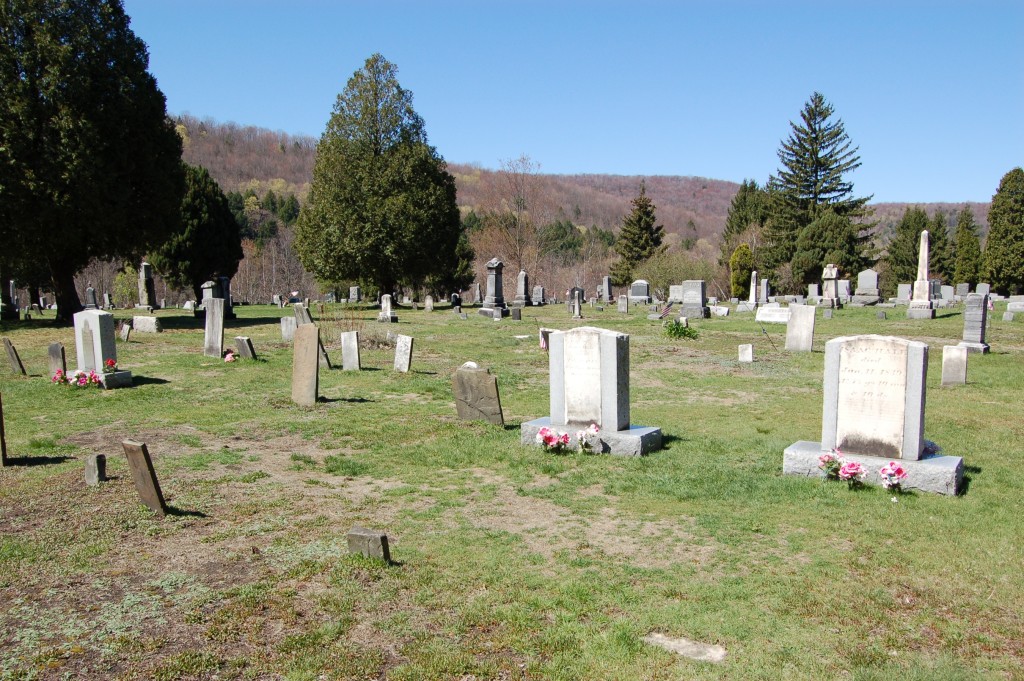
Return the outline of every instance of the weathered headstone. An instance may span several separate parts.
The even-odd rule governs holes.
[[[812,352],[814,329],[816,314],[816,307],[808,305],[791,304],[788,309],[790,313],[787,329],[785,345],[786,350],[794,352]]]
[[[427,295],[424,301],[424,310],[427,312],[432,312],[434,308],[434,303],[433,296]]]
[[[347,534],[348,553],[381,560],[387,563],[391,563],[388,538],[386,534],[382,532],[358,526],[354,526]]]
[[[220,298],[213,298],[205,300],[205,321],[204,356],[221,358],[223,354],[224,320],[224,300]]]
[[[86,310],[73,315],[75,330],[77,368],[82,371],[95,370],[99,376],[105,388],[109,389],[133,385],[131,371],[120,370],[112,372],[106,371],[107,360],[112,360],[116,365],[117,359],[113,314],[100,310]]]
[[[361,294],[361,288],[358,286],[352,286],[349,290],[349,294],[348,299],[350,303],[361,302],[362,299]]]
[[[822,297],[819,303],[829,307],[836,307],[841,305],[840,301],[838,281],[838,268],[834,263],[829,263],[823,268],[822,277]]]
[[[514,321],[522,321],[522,309],[519,307],[515,307],[511,309],[511,319]]]
[[[924,435],[925,394],[928,348],[925,343],[887,336],[863,335],[835,338],[826,343],[822,431],[822,442],[799,441],[785,450],[783,473],[816,476],[824,474],[818,467],[821,453],[837,449],[845,460],[861,463],[868,470],[865,482],[878,483],[880,467],[890,460],[899,459],[909,476],[903,487],[956,495],[963,475],[963,463],[961,457],[937,457],[926,450]]]
[[[934,306],[932,302],[932,285],[928,278],[929,252],[929,235],[927,230],[923,230],[920,235],[917,277],[913,285],[912,298],[908,305],[907,317],[913,319],[934,319],[935,315]]]
[[[133,316],[131,323],[131,327],[138,333],[162,333],[162,327],[159,318],[152,316]]]
[[[1011,311],[1005,311],[1003,314],[1002,321],[1007,322],[1013,322],[1015,318],[1015,313]]]
[[[108,310],[113,308],[112,296],[108,293],[103,293],[103,309]]]
[[[283,307],[283,299],[281,295],[277,294],[272,294],[272,304],[279,307]]]
[[[617,311],[620,313],[629,314],[629,298],[625,295],[620,295],[618,298],[617,307]]]
[[[3,342],[12,372],[17,375],[26,375],[26,371],[17,350],[10,340],[11,339],[4,337]]]
[[[235,342],[239,357],[243,359],[255,360],[257,359],[257,355],[250,337],[240,336],[235,338]]]
[[[107,481],[106,470],[106,456],[102,454],[93,454],[88,456],[85,461],[84,474],[85,483],[89,486],[97,486],[102,482]]]
[[[975,293],[979,295],[990,295],[990,283],[978,283],[975,289]]]
[[[342,332],[340,337],[342,349],[342,354],[343,370],[348,371],[360,371],[361,369],[358,331]]]
[[[292,400],[301,406],[315,406],[318,397],[319,361],[319,348],[321,347],[319,329],[315,324],[303,324],[296,328],[294,334],[292,384]]]
[[[553,332],[548,336],[550,383],[550,416],[523,423],[521,427],[521,442],[535,445],[538,432],[545,427],[575,437],[575,432],[594,424],[598,427],[599,451],[628,455],[642,455],[661,448],[661,431],[657,428],[630,425],[629,404],[629,336],[614,331],[585,326],[562,332]]]
[[[833,309],[829,308],[824,310],[823,311],[823,319],[829,319],[829,320],[833,318]]]
[[[380,311],[378,315],[377,321],[383,323],[397,323],[398,318],[392,309],[392,296],[389,294],[383,294],[380,299]]]
[[[233,309],[233,300],[231,294],[231,281],[230,277],[225,276],[221,276],[217,278],[219,297],[224,300],[224,319],[235,319],[237,316]]]
[[[182,309],[188,311],[195,313],[197,305],[195,301],[189,300],[182,304]]]
[[[897,285],[897,294],[896,301],[897,303],[906,304],[910,301],[912,293],[912,285],[910,284],[902,283]]]
[[[955,295],[962,298],[966,297],[970,292],[970,283],[958,283],[955,287]]]
[[[820,294],[819,293],[819,284],[808,284],[808,290],[807,297],[810,299],[818,298]]]
[[[300,303],[295,303],[293,309],[297,326],[307,325],[311,325],[315,324],[309,311],[308,305]],[[330,360],[322,341],[319,342],[319,361],[321,366],[328,369],[332,368]],[[390,306],[390,295],[388,298]]]
[[[280,319],[282,341],[287,342],[292,342],[294,338],[294,335],[297,324],[297,319],[293,316],[285,316]]]
[[[481,315],[494,318],[496,310],[502,317],[509,314],[503,295],[502,274],[503,264],[498,258],[493,258],[485,264],[488,271],[486,294],[481,309],[477,312]]]
[[[963,315],[964,323],[962,340],[958,345],[973,353],[985,353],[989,352],[989,346],[986,342],[986,336],[988,305],[988,295],[974,293],[967,296]]]
[[[67,373],[65,346],[59,342],[55,342],[48,345],[48,357],[50,376],[52,377],[59,371],[63,374]]]
[[[96,291],[92,286],[86,288],[86,300],[85,304],[84,309],[99,309],[98,301]]]
[[[945,386],[952,385],[966,385],[968,356],[968,348],[960,346],[943,346],[941,385]]]
[[[523,307],[532,305],[532,300],[529,289],[528,276],[525,270],[521,270],[517,276],[517,281],[516,294],[512,304],[513,307]]]
[[[453,378],[453,392],[456,404],[458,417],[463,420],[483,420],[502,427],[504,423],[496,376],[492,375],[488,369],[480,368],[472,362],[467,362],[457,369]]]
[[[954,298],[955,294],[955,290],[953,286],[946,285],[942,285],[940,288],[940,296],[942,300],[952,302]]]
[[[128,342],[129,340],[132,329],[132,322],[129,320],[123,320],[120,326],[120,330],[119,337],[122,342]]]
[[[762,306],[757,308],[755,316],[755,320],[762,323],[788,324],[791,316],[791,307],[784,308],[776,304],[773,306]]]
[[[542,305],[546,304],[546,296],[545,287],[537,285],[533,287],[532,295],[532,299],[533,305]]]
[[[406,373],[410,370],[414,339],[410,336],[398,334],[396,338],[394,365],[394,371]]]
[[[680,314],[687,317],[702,318],[706,318],[710,317],[710,311],[707,306],[706,287],[704,280],[685,280],[680,288],[680,304],[681,302]]]
[[[752,344],[740,344],[738,347],[738,362],[743,363],[751,363],[754,361],[753,346]]]
[[[876,318],[881,320],[885,320],[887,319],[887,315],[885,310],[878,310],[876,313]]]
[[[758,304],[764,304],[769,302],[769,296],[770,292],[769,287],[769,283],[767,279],[763,277],[759,284],[759,291]]]
[[[646,280],[635,280],[630,284],[629,291],[629,301],[632,303],[649,304],[651,302],[650,285]]]
[[[877,272],[871,269],[867,269],[859,273],[857,279],[857,284],[851,304],[854,306],[875,305],[881,301]]]
[[[610,276],[606,275],[602,277],[598,292],[599,298],[606,304],[610,304],[614,299],[611,280]]]
[[[122,444],[132,476],[134,484],[144,505],[160,515],[166,515],[167,507],[146,444],[126,439]]]

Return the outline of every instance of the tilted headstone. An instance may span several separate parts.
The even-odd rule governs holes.
[[[294,334],[292,382],[292,401],[301,406],[315,406],[318,397],[319,361],[319,353],[320,343],[319,328],[314,324],[303,324],[296,328]]]
[[[0,394],[0,467],[6,466],[10,461],[8,454],[6,445],[4,421],[2,398],[2,394]]]
[[[943,346],[942,363],[942,370],[941,385],[945,386],[952,385],[961,385],[966,384],[968,358],[968,348],[960,346]]]
[[[380,311],[378,315],[377,321],[383,323],[397,323],[398,319],[397,315],[392,311],[392,296],[389,294],[383,294],[380,299]]]
[[[599,428],[599,450],[623,455],[642,455],[661,447],[661,429],[630,425],[629,405],[629,336],[615,331],[584,326],[563,332],[553,332],[548,336],[549,354],[550,416],[523,423],[521,429],[521,442],[534,445],[540,428],[548,427],[560,433],[568,433],[574,440],[576,432],[594,424]]]
[[[205,301],[205,321],[204,356],[221,358],[223,354],[224,322],[224,300],[220,298],[212,298]]]
[[[132,321],[126,320],[121,322],[120,328],[120,332],[119,337],[122,342],[128,342],[129,340],[132,329]]]
[[[50,376],[52,377],[59,371],[63,374],[67,373],[65,346],[59,342],[55,342],[48,345],[48,357]]]
[[[10,340],[11,339],[4,337],[3,342],[12,372],[17,375],[26,375],[26,371],[17,350]]]
[[[146,444],[126,439],[122,444],[132,476],[134,484],[144,505],[162,516],[167,514],[167,507]]]
[[[396,339],[394,363],[394,371],[406,373],[410,370],[414,339],[410,336],[397,334]]]
[[[738,362],[743,363],[751,363],[754,361],[753,348],[753,344],[740,344],[738,347]]]
[[[297,303],[293,305],[294,314],[297,326],[308,325],[315,324],[310,313],[307,305],[302,303]],[[322,341],[319,342],[319,362],[324,368],[331,369],[332,367],[330,360]],[[390,296],[388,296],[389,308],[390,310]]]
[[[959,346],[964,347],[968,352],[977,353],[985,353],[989,352],[989,346],[986,342],[986,336],[988,305],[988,295],[974,293],[967,296],[963,316],[964,322],[963,339]]]
[[[294,338],[294,335],[297,324],[297,319],[293,316],[285,316],[280,319],[282,341],[287,342],[292,342]]]
[[[107,481],[106,470],[106,456],[102,454],[92,454],[87,457],[85,461],[84,474],[85,483],[89,486],[97,486],[102,482]]]
[[[86,288],[86,300],[84,308],[87,309],[99,309],[98,301],[96,291],[92,286]]]
[[[239,337],[235,337],[235,342],[239,357],[243,359],[255,360],[258,358],[252,342],[249,337],[241,336]]]
[[[814,329],[816,314],[816,307],[807,305],[791,304],[788,309],[790,313],[787,329],[785,345],[786,350],[794,352],[812,352]]]
[[[488,369],[480,368],[472,362],[467,362],[456,371],[453,380],[453,392],[459,418],[463,420],[483,420],[499,426],[504,426],[503,412],[501,407],[496,376],[492,375]]]
[[[391,562],[388,538],[386,534],[382,532],[354,525],[347,535],[347,543],[350,554],[361,555],[368,558],[380,559],[386,563]]]
[[[133,316],[131,326],[137,333],[162,333],[162,327],[159,318],[151,316]]]
[[[100,310],[86,310],[73,315],[75,331],[77,369],[84,371],[93,370],[97,372],[104,387],[108,389],[133,385],[131,372],[122,369],[112,372],[106,371],[107,360],[112,360],[116,365],[117,357],[113,314]]]
[[[361,369],[358,331],[341,332],[342,359],[343,363],[343,370],[348,371],[360,371]]]
[[[935,457],[925,448],[924,425],[928,348],[926,343],[899,338],[873,335],[834,338],[826,343],[822,430],[821,442],[799,441],[785,450],[783,472],[790,474],[820,476],[819,459],[823,452],[838,451],[843,460],[861,463],[867,471],[865,482],[876,484],[880,483],[879,468],[890,460],[899,460],[908,473],[904,487],[955,495],[962,480],[963,464],[961,457]]]

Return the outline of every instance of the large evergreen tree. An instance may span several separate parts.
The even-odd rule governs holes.
[[[303,264],[323,281],[358,280],[376,285],[381,292],[390,292],[399,284],[420,285],[432,276],[457,267],[461,231],[454,179],[441,156],[428,143],[422,120],[412,107],[412,93],[399,86],[396,67],[379,54],[372,55],[348,81],[335,106],[327,128],[319,142],[310,192],[297,223],[295,246]]]
[[[930,224],[926,212],[918,206],[906,208],[904,214],[896,226],[894,235],[888,246],[887,253],[888,271],[893,283],[911,283],[916,280],[921,232],[929,229]]]
[[[725,265],[740,242],[747,233],[752,230],[758,232],[763,228],[768,216],[768,195],[766,191],[758,186],[757,182],[752,180],[744,180],[734,196],[727,213],[726,222],[722,237],[720,264]]]
[[[631,202],[632,207],[630,213],[625,217],[614,248],[621,258],[612,266],[610,275],[615,286],[627,286],[633,281],[633,272],[637,266],[651,257],[664,251],[666,247],[662,245],[664,234],[664,226],[657,224],[656,207],[646,193],[645,183],[641,181],[639,193]]]
[[[861,256],[858,229],[847,216],[836,214],[831,208],[827,208],[802,230],[797,240],[795,253],[792,262],[792,275],[795,281],[806,283],[812,283],[820,280],[825,264],[836,264],[840,271],[848,275],[855,275],[869,263]]]
[[[791,134],[782,142],[777,154],[782,166],[768,181],[769,213],[766,229],[767,250],[765,260],[768,267],[773,269],[793,260],[801,233],[827,209],[842,218],[852,219],[865,217],[869,214],[866,205],[870,197],[854,197],[852,183],[845,177],[861,165],[857,147],[853,147],[841,120],[833,120],[834,107],[819,93],[815,92],[803,107],[800,123],[790,122]],[[873,223],[858,226],[854,259],[862,258],[867,247]],[[805,261],[813,254],[805,253],[801,258]],[[811,270],[804,268],[804,272],[810,275]]]
[[[1024,292],[1024,169],[1017,167],[1010,171],[1002,178],[997,191],[993,197],[989,215],[989,230],[984,260],[986,273],[992,286],[997,292],[1005,294],[1019,294]]]
[[[942,280],[945,284],[951,283],[953,272],[955,253],[955,246],[949,238],[946,215],[939,209],[933,217],[928,227],[929,235],[929,278]]]
[[[748,244],[740,243],[733,252],[729,262],[730,272],[731,293],[733,297],[742,300],[749,298],[751,275],[754,269],[754,256]]]
[[[19,271],[46,272],[58,306],[58,319],[66,322],[82,307],[74,285],[74,275],[93,258],[121,258],[133,261],[177,227],[183,186],[180,139],[166,113],[165,100],[149,71],[146,46],[131,30],[120,0],[4,0],[0,5],[0,240],[4,245],[1,259]]]
[[[954,283],[967,283],[974,287],[980,280],[982,261],[980,244],[973,212],[969,207],[965,206],[958,215],[955,236],[955,264],[953,278]]]
[[[151,261],[164,278],[173,286],[180,288],[191,288],[196,295],[201,300],[203,282],[217,276],[233,277],[243,256],[241,241],[241,229],[221,188],[205,168],[185,164],[186,191],[181,206],[181,223],[179,229],[157,248],[150,253]]]

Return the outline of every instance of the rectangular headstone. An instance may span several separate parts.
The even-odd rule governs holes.
[[[146,444],[125,439],[122,443],[135,486],[143,503],[152,510],[162,516],[167,513],[167,507]]]
[[[738,346],[738,362],[743,363],[751,363],[754,361],[753,348],[753,344],[742,344]]]
[[[161,333],[162,329],[159,318],[152,316],[133,316],[131,326],[137,333]]]
[[[900,338],[870,335],[833,338],[826,346],[822,440],[822,450],[836,449],[853,454],[913,460],[921,459],[924,449],[923,433],[928,346],[924,343]]]
[[[406,373],[410,370],[414,338],[409,336],[398,334],[396,338],[394,365],[394,370],[400,372]]]
[[[256,360],[257,356],[254,347],[250,338],[243,336],[235,337],[235,342],[238,354],[242,359]]]
[[[63,344],[59,342],[55,342],[48,345],[48,357],[50,376],[52,377],[59,371],[66,375],[67,372],[65,348]]]
[[[516,307],[511,310],[511,319],[514,321],[522,321],[522,311],[520,307]]]
[[[829,319],[829,320],[833,318],[833,309],[829,308],[823,310],[823,319]]]
[[[897,300],[902,301],[908,301],[911,299],[912,291],[912,284],[904,284],[902,283],[897,285]]]
[[[297,325],[295,316],[285,316],[280,319],[282,341],[287,342],[292,342],[294,338],[294,334]]]
[[[1013,322],[1015,317],[1015,313],[1011,311],[1007,311],[1003,313],[1002,321],[1007,322]]]
[[[204,356],[221,358],[223,354],[224,320],[224,298],[210,298],[205,301],[205,323]]]
[[[549,363],[551,375],[550,408],[553,425],[596,424],[603,430],[620,431],[630,427],[629,385],[629,336],[613,331],[591,327],[579,327],[569,331],[552,333],[549,338],[550,348]]]
[[[990,290],[990,283],[978,283],[976,286],[975,293],[981,295],[989,295],[991,291]]]
[[[761,306],[757,308],[755,315],[756,321],[764,323],[771,323],[788,324],[791,316],[791,308]]]
[[[970,284],[968,283],[958,283],[955,287],[955,295],[961,297],[961,298],[965,297],[969,294]]]
[[[106,457],[102,454],[94,454],[87,457],[85,461],[84,475],[85,483],[89,486],[97,486],[102,482],[107,481],[106,470]]]
[[[941,385],[945,386],[950,385],[966,385],[968,356],[968,348],[960,346],[944,346],[942,358],[942,372]]]
[[[940,285],[940,296],[942,300],[951,301],[953,300],[955,294],[955,290],[953,286],[945,285]]]
[[[794,352],[812,352],[816,310],[814,306],[791,304],[788,309],[790,313],[786,336],[785,349]]]
[[[962,345],[971,347],[975,352],[987,352],[988,348],[986,341],[986,331],[988,307],[988,296],[981,294],[971,294],[966,297],[963,316],[964,322]]]
[[[617,312],[628,314],[629,312],[629,301],[627,295],[621,295],[618,297],[617,308]]]
[[[10,340],[11,339],[4,337],[3,341],[11,369],[14,374],[21,375],[26,375],[26,371],[15,347]]]
[[[455,372],[453,380],[453,393],[459,418],[463,420],[482,420],[500,426],[504,426],[504,422],[497,383],[497,377],[491,374],[488,369],[480,368],[468,361]]]
[[[292,400],[301,406],[315,406],[318,396],[318,389],[319,369],[318,350],[320,346],[319,328],[314,324],[304,324],[297,327],[294,333],[293,366],[292,379]]]
[[[342,349],[343,370],[348,371],[360,371],[361,369],[358,331],[349,331],[347,332],[342,332],[340,337]]]
[[[381,560],[387,563],[391,562],[388,539],[387,535],[382,532],[358,526],[354,526],[347,535],[347,543],[350,554],[360,555]]]

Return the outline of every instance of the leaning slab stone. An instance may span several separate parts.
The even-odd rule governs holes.
[[[941,385],[945,386],[954,385],[962,385],[966,384],[967,375],[968,353],[968,348],[961,346],[943,346]]]
[[[167,508],[146,444],[125,439],[122,443],[135,486],[143,503],[152,510],[162,516],[167,513]]]
[[[727,652],[722,646],[700,643],[681,638],[671,638],[661,633],[652,633],[642,639],[647,643],[662,648],[666,650],[697,661],[717,663],[724,661]]]
[[[315,324],[305,324],[298,327],[295,332],[293,356],[292,389],[292,400],[301,406],[315,406],[318,396],[318,386],[319,372],[318,349],[320,345],[319,330]]]
[[[128,342],[132,329],[132,325],[130,321],[123,321],[120,327],[120,333],[119,337],[122,342]]]
[[[3,341],[11,369],[14,374],[21,375],[26,375],[26,371],[15,347],[9,339],[5,337]]]
[[[467,362],[455,372],[453,380],[453,392],[459,418],[463,420],[483,420],[503,427],[504,423],[496,376],[492,375],[488,369],[480,368],[472,362]]]
[[[56,342],[48,345],[48,354],[49,368],[51,377],[59,371],[65,374],[67,373],[66,358],[65,349],[62,343]]]
[[[106,470],[106,457],[102,454],[95,454],[87,457],[85,461],[84,479],[86,484],[90,486],[97,486],[102,482],[107,481]]]
[[[162,327],[158,318],[153,316],[133,316],[131,324],[132,328],[138,333],[162,333]]]
[[[406,373],[410,370],[414,339],[410,336],[396,334],[396,342],[394,362],[394,370],[400,372]]]
[[[235,337],[235,343],[239,356],[244,359],[255,360],[258,358],[252,342],[250,338],[242,336],[243,337]]]
[[[387,563],[391,563],[388,538],[386,534],[382,532],[354,525],[347,535],[349,553],[382,560]]]

